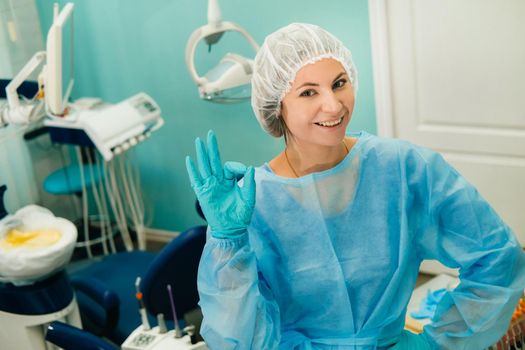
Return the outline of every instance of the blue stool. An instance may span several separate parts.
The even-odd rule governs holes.
[[[89,165],[84,165],[81,167],[78,165],[72,165],[57,170],[46,177],[43,186],[45,191],[51,194],[59,195],[68,194],[77,194],[82,192],[81,172],[83,170],[86,187],[89,187],[98,183],[102,177],[102,170],[99,166],[93,165],[93,178],[89,169]]]
[[[66,274],[63,270],[30,285],[18,286],[8,282],[0,282],[0,336],[2,340],[2,349],[45,349],[44,335],[42,329],[46,324],[61,319],[77,327],[81,326],[80,315],[74,297],[73,289]]]
[[[61,319],[77,327],[81,326],[80,315],[75,301],[73,289],[66,272],[62,270],[29,285],[18,285],[5,281],[0,282],[0,337],[2,341],[2,349],[42,349],[46,348],[44,335],[42,331],[43,327],[53,321]],[[8,214],[4,206],[4,193],[8,187],[4,185],[0,185],[0,221]],[[109,306],[103,305],[109,310]]]
[[[74,195],[78,198],[82,198],[84,191],[83,192],[82,174],[84,179],[84,183],[86,190],[90,188],[97,187],[100,181],[104,181],[104,175],[102,166],[95,164],[73,164],[59,169],[53,172],[46,177],[43,183],[43,189],[48,193],[54,195]],[[86,249],[87,257],[90,258],[94,255],[91,247],[100,244],[105,244],[108,239],[113,238],[107,236],[99,238],[97,231],[100,232],[100,222],[105,219],[99,215],[89,215],[87,200],[88,196],[82,200],[82,214],[74,220],[79,230],[79,242],[85,241],[82,243],[78,243],[77,248],[84,246]],[[84,257],[84,254],[76,250],[73,256],[73,260]],[[106,246],[104,246],[104,252],[106,252]],[[92,151],[87,148],[87,152]],[[94,222],[99,222],[95,226]],[[82,230],[85,234],[81,234]],[[91,234],[95,232],[94,236]]]

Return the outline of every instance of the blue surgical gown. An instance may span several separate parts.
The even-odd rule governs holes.
[[[497,341],[507,329],[513,311],[525,286],[525,257],[518,242],[509,228],[475,189],[438,154],[405,141],[381,138],[361,132],[350,134],[359,139],[347,156],[334,168],[298,178],[285,178],[273,174],[267,163],[256,169],[256,207],[246,233],[232,239],[216,239],[209,235],[199,266],[198,285],[204,319],[201,331],[210,349],[301,349],[467,349],[480,350]],[[431,324],[419,336],[405,334],[404,329],[406,308],[416,281],[420,264],[423,259],[436,259],[448,267],[459,268],[461,284],[454,290],[447,292],[440,302]]]

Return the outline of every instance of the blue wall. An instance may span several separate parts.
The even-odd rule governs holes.
[[[192,32],[207,22],[207,0],[85,0],[75,2],[75,86],[72,97],[97,96],[109,102],[118,102],[140,91],[150,94],[161,107],[166,125],[135,150],[142,177],[142,187],[152,220],[151,227],[179,231],[201,222],[193,209],[194,195],[189,185],[184,164],[184,156],[194,153],[193,145],[196,136],[205,136],[208,129],[214,129],[218,136],[223,160],[235,160],[254,165],[258,165],[272,158],[282,150],[282,141],[266,135],[259,126],[248,102],[236,105],[217,105],[200,100],[197,89],[190,77],[185,64],[185,48],[187,40]],[[341,39],[352,51],[359,74],[360,86],[353,118],[349,128],[353,130],[363,129],[372,133],[376,132],[369,25],[367,0],[335,0],[322,2],[309,0],[266,1],[246,0],[220,0],[223,19],[241,24],[261,45],[266,35],[291,22],[307,22],[320,25]],[[196,53],[196,65],[200,74],[226,52],[224,46],[247,55],[251,52],[250,46],[235,33],[229,33],[209,54],[204,42],[200,44]],[[52,0],[36,0],[44,34],[48,31],[52,18]],[[58,1],[62,5],[67,1]]]

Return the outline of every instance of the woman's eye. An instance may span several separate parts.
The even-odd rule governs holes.
[[[334,90],[336,88],[340,88],[344,86],[347,82],[347,80],[345,79],[341,79],[337,80],[333,85]]]
[[[310,89],[311,90],[306,90],[301,93],[300,96],[306,97],[310,97],[314,95],[315,95],[315,91]]]

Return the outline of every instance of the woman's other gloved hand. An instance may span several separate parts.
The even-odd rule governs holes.
[[[191,157],[186,156],[186,165],[191,185],[195,192],[203,212],[210,227],[212,236],[216,238],[234,238],[243,234],[250,222],[255,204],[255,189],[254,168],[245,166],[236,162],[227,162],[223,167],[220,158],[217,140],[214,132],[210,130],[208,134],[207,147],[200,138],[195,139],[198,168],[198,171]],[[243,187],[238,186],[237,181],[244,177]]]

